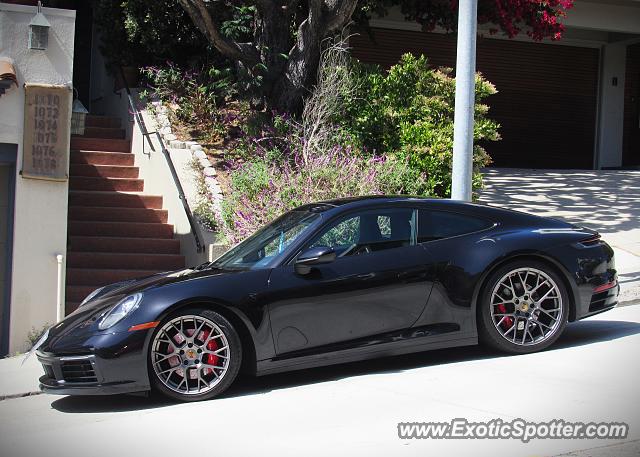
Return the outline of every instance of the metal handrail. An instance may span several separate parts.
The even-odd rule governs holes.
[[[122,79],[122,83],[126,91],[129,104],[132,113],[136,121],[140,128],[142,135],[146,138],[148,142],[152,152],[156,152],[153,143],[150,138],[150,135],[146,127],[146,125],[142,116],[138,110],[134,100],[133,99],[130,88],[129,87],[122,66],[119,66],[120,75]],[[143,153],[145,153],[144,150],[144,141],[143,144]]]
[[[162,152],[164,156],[170,171],[180,199],[190,226],[196,245],[196,249],[198,253],[204,252],[204,246],[199,236],[196,223],[193,214],[189,205],[182,186],[177,174],[175,166],[159,132],[153,132],[157,137]],[[130,89],[124,75],[122,68],[120,66],[120,71],[132,111],[142,133],[147,139],[152,151],[156,152],[150,137],[151,133],[148,132],[142,115],[138,110],[136,105],[133,100]]]
[[[204,246],[197,232],[197,227],[191,210],[185,195],[169,152],[166,147],[159,132],[156,131],[155,133],[160,144],[161,149],[169,167],[175,185],[178,191],[179,197],[182,202],[190,227],[196,243],[196,248],[198,253],[204,252]]]

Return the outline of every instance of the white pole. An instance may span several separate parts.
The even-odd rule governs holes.
[[[63,262],[64,256],[60,254],[56,254],[57,266],[57,285],[56,308],[56,322],[60,322],[64,316],[64,312],[62,300],[63,276]]]
[[[452,180],[452,191],[451,198],[456,200],[470,201],[472,197],[473,141],[475,89],[476,40],[477,28],[477,0],[459,0],[457,46],[456,77],[456,87],[454,121],[454,134]]]

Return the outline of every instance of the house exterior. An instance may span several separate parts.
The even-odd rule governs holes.
[[[25,84],[55,85],[70,94],[72,86],[75,25],[75,11],[49,8],[41,10],[50,24],[47,50],[28,49],[29,25],[36,13],[34,6],[0,3],[0,61],[9,62],[13,68],[17,84],[10,85],[0,97],[0,311],[0,355],[24,349],[27,334],[32,327],[41,328],[47,323],[55,323],[60,289],[58,255],[65,255],[67,246],[67,222],[68,180],[35,179],[21,175],[26,160],[28,165],[31,153],[24,150],[25,100]],[[68,98],[66,109],[70,112],[70,96]]]
[[[502,141],[487,146],[495,165],[500,167],[597,169],[640,166],[640,0],[577,0],[564,21],[568,29],[560,41],[533,42],[523,34],[514,39],[489,34],[488,27],[481,29],[477,44],[477,70],[496,86],[498,93],[486,100],[490,107],[490,116],[500,122]],[[399,9],[392,9],[387,16],[372,20],[370,33],[364,31],[350,39],[353,55],[362,61],[378,64],[385,68],[394,64],[403,53],[424,54],[434,66],[456,67],[456,36],[439,31],[424,33],[418,24],[405,21]]]
[[[28,334],[36,334],[76,309],[87,295],[99,287],[116,282],[199,264],[214,256],[214,235],[205,236],[193,225],[179,189],[188,186],[195,193],[196,185],[188,164],[192,157],[190,149],[168,150],[166,160],[158,138],[149,136],[141,126],[144,115],[132,116],[134,100],[106,69],[99,47],[92,16],[92,2],[81,0],[58,0],[50,2],[57,7],[39,9],[35,0],[8,0],[0,3],[0,357],[29,349]],[[75,112],[78,100],[93,113],[84,116],[83,128],[73,128],[72,101]],[[36,40],[41,35],[30,35],[30,26],[44,23],[49,40]],[[179,163],[179,169],[171,168],[172,160]]]

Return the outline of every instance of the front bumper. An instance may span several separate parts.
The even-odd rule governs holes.
[[[44,350],[37,351],[36,355],[44,370],[44,375],[39,378],[40,389],[47,393],[66,395],[104,395],[148,391],[150,387],[143,341],[136,345],[126,343],[132,343],[132,336],[142,340],[143,335],[126,335],[112,334],[108,339],[111,344],[118,342],[115,347],[110,345],[100,346],[85,344],[80,347],[74,347],[75,351],[58,354]],[[86,343],[95,342],[97,338],[90,338]],[[133,332],[141,334],[147,332]]]

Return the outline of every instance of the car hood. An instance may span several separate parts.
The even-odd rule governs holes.
[[[66,336],[81,337],[91,333],[96,333],[95,322],[109,309],[125,297],[132,294],[167,285],[198,278],[224,276],[237,273],[243,270],[231,270],[215,268],[202,269],[192,268],[176,271],[165,272],[141,278],[124,281],[108,285],[87,303],[70,314],[62,321],[51,328],[49,332],[49,341],[52,342]],[[108,333],[109,329],[103,332]]]
[[[150,289],[194,279],[206,277],[224,276],[237,273],[244,270],[237,270],[214,268],[206,268],[198,269],[197,267],[180,270],[165,272],[145,277],[127,280],[105,286],[91,301],[81,308],[89,310],[101,308],[101,304],[107,301],[112,305],[113,299],[123,297]]]

